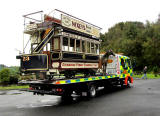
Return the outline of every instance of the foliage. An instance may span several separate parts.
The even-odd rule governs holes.
[[[111,49],[115,52],[118,53],[122,53],[125,55],[130,57],[131,59],[136,61],[136,65],[134,70],[143,70],[144,66],[148,66],[148,69],[151,71],[156,65],[159,69],[160,65],[160,61],[159,63],[160,57],[160,24],[158,21],[160,21],[159,18],[156,23],[151,23],[148,21],[146,21],[146,24],[145,24],[141,22],[121,22],[110,28],[107,33],[103,34],[101,34],[102,41],[101,48],[101,52],[105,52],[107,50]]]
[[[28,89],[30,87],[27,85],[12,85],[8,86],[0,86],[0,90],[4,90],[17,89]]]
[[[7,68],[2,68],[2,70],[0,72],[0,83],[5,85],[8,84],[17,84],[18,83],[19,75],[20,77],[19,72],[19,67],[9,67]]]
[[[31,80],[36,78],[36,75],[24,75],[26,76],[20,75],[19,67],[15,66],[8,67],[6,66],[6,68],[4,67],[0,70],[0,76],[1,74],[0,78],[1,76],[0,80],[0,84],[6,85],[11,84],[16,84],[19,82],[17,81],[24,80]],[[6,77],[4,74],[4,73],[7,75]],[[5,65],[1,65],[1,66],[5,66]],[[3,75],[1,75],[2,72]]]
[[[154,68],[153,66],[153,71],[155,75],[156,78],[159,70],[157,66],[155,66]]]
[[[3,70],[1,69],[8,67],[3,64],[0,64],[0,70]]]
[[[8,84],[10,79],[10,70],[6,68],[5,68],[1,70],[0,73],[0,82],[4,84]]]
[[[20,79],[19,71],[19,67],[13,66],[11,67],[9,67],[10,73],[10,80],[9,84],[17,84],[18,82],[19,77]]]

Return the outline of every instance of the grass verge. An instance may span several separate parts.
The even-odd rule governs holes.
[[[27,85],[10,85],[8,86],[0,86],[0,90],[7,90],[20,89],[26,89],[30,87]]]
[[[154,74],[150,73],[147,73],[147,79],[160,79],[160,75],[157,75],[157,78]],[[141,75],[133,75],[133,77],[138,78],[142,78],[143,76],[143,74],[139,74]]]

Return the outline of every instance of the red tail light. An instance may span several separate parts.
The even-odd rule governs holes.
[[[34,88],[30,87],[29,90],[34,90]]]
[[[58,92],[62,92],[62,89],[59,88],[55,90]]]

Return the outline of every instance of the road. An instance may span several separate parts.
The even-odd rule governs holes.
[[[155,80],[155,79],[151,80],[135,80],[133,87],[125,89],[116,88],[111,91],[106,92],[100,91],[97,97],[93,99],[88,99],[90,100],[85,99],[75,98],[76,100],[66,102],[62,102],[60,97],[56,96],[33,96],[32,93],[28,92],[15,90],[9,91],[0,91],[0,116],[160,116],[160,79]]]

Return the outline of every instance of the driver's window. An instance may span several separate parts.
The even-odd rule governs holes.
[[[125,63],[124,59],[121,59],[121,64],[123,68],[124,70],[125,68]]]
[[[127,62],[127,66],[130,68],[132,68],[131,62],[130,59],[127,59],[126,62]]]

